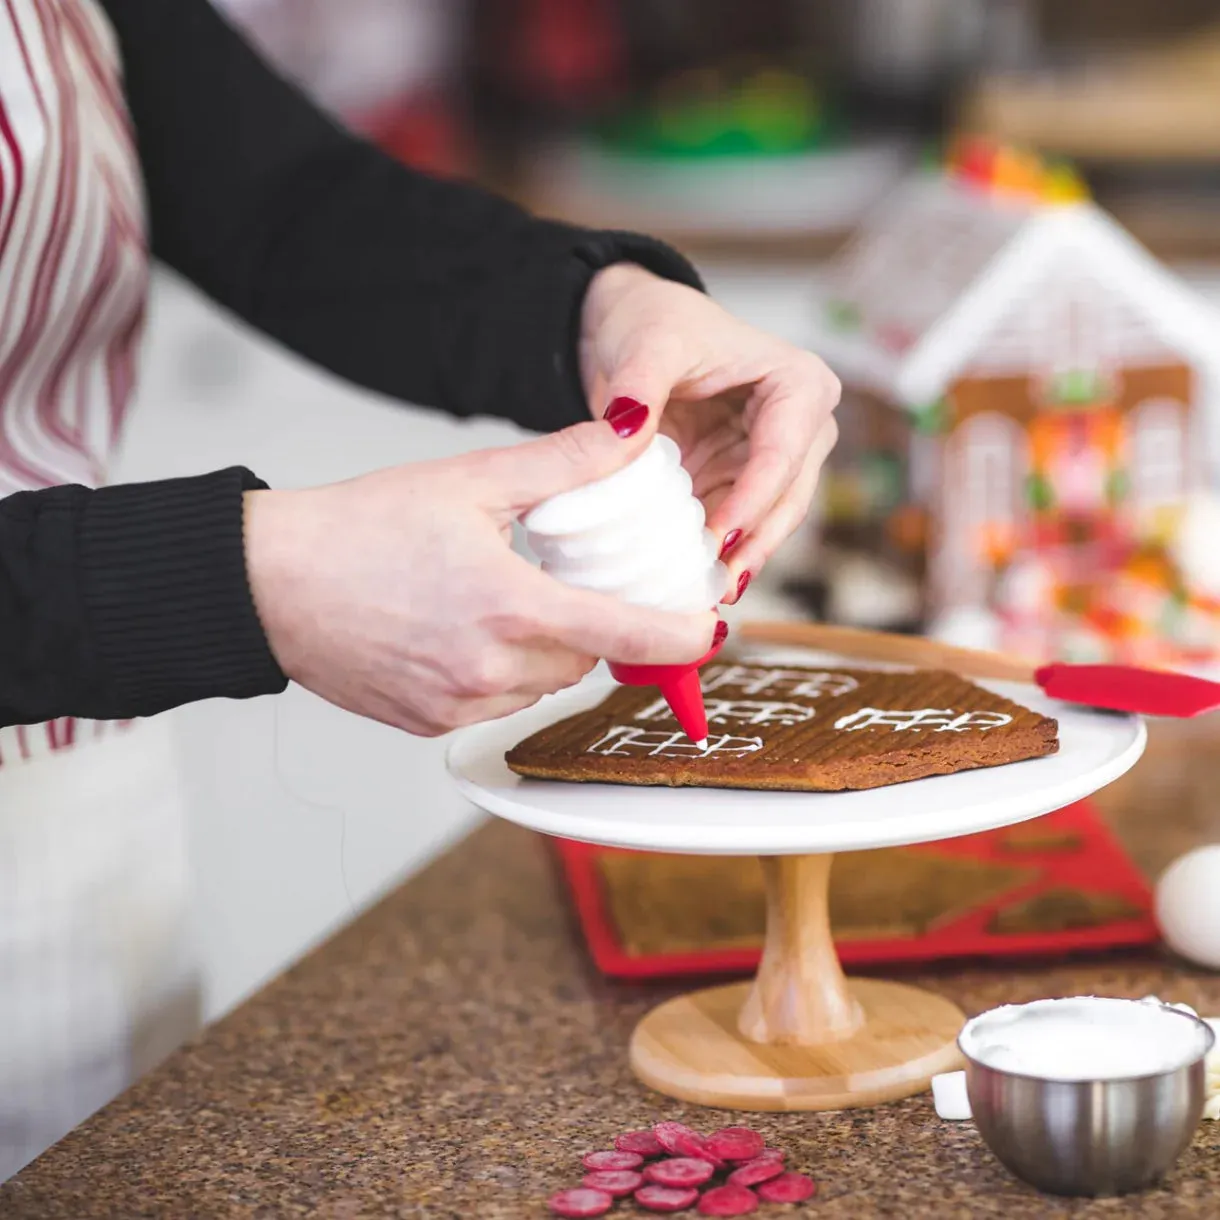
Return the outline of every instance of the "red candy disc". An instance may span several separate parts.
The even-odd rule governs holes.
[[[700,1196],[695,1188],[684,1189],[667,1187],[655,1184],[642,1186],[633,1197],[639,1205],[651,1211],[668,1213],[685,1210],[694,1204]]]
[[[679,1140],[685,1141],[691,1139],[701,1142],[699,1134],[683,1124],[675,1122],[661,1122],[654,1125],[653,1134],[663,1149],[672,1154],[680,1154],[677,1145]]]
[[[616,1198],[624,1197],[633,1193],[644,1184],[644,1178],[640,1173],[629,1170],[602,1170],[587,1173],[582,1181],[583,1187],[603,1191]]]
[[[743,1161],[753,1159],[763,1151],[765,1142],[762,1136],[749,1128],[741,1127],[726,1127],[714,1133],[706,1139],[706,1149],[722,1160],[727,1161]]]
[[[816,1192],[816,1182],[807,1176],[796,1172],[786,1172],[759,1185],[757,1193],[760,1197],[768,1202],[783,1203],[800,1202],[813,1196]]]
[[[708,1147],[708,1143],[704,1138],[696,1133],[679,1134],[674,1138],[675,1150],[679,1156],[704,1160],[717,1169],[725,1168],[725,1161]]]
[[[625,1151],[607,1151],[590,1152],[583,1157],[582,1164],[587,1170],[602,1171],[636,1170],[643,1162],[643,1156],[635,1152]]]
[[[760,1156],[738,1166],[728,1177],[728,1183],[744,1187],[750,1187],[777,1177],[784,1172],[784,1163],[781,1158],[773,1156]]]
[[[624,1133],[616,1137],[614,1143],[617,1150],[624,1152],[636,1153],[645,1158],[649,1158],[660,1155],[664,1150],[660,1142],[651,1130],[638,1130]]]
[[[738,1185],[724,1185],[708,1190],[700,1197],[698,1210],[701,1215],[720,1217],[728,1217],[748,1214],[756,1210],[758,1203],[758,1198],[753,1191]]]
[[[710,1179],[714,1171],[713,1166],[705,1160],[690,1158],[675,1158],[651,1163],[646,1166],[643,1173],[648,1180],[659,1185],[680,1188],[699,1186]]]
[[[602,1216],[610,1210],[614,1203],[613,1197],[605,1191],[586,1188],[576,1188],[558,1192],[549,1199],[548,1204],[553,1214],[576,1220],[583,1218]]]

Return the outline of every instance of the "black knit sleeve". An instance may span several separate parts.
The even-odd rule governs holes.
[[[537,219],[483,190],[414,173],[340,128],[268,66],[206,0],[102,0],[118,35],[124,64],[125,87],[147,186],[154,252],[218,301],[270,336],[347,379],[393,396],[460,415],[492,414],[544,431],[587,417],[576,361],[575,334],[581,301],[595,271],[614,262],[635,261],[663,276],[702,288],[688,261],[660,242],[629,234],[589,231]]]
[[[211,697],[249,697],[282,690],[287,682],[273,658],[256,615],[246,576],[243,542],[243,492],[266,487],[247,470],[236,468],[202,476],[90,490],[76,485],[19,493],[0,500],[0,724],[29,724],[65,715],[109,719],[150,715],[184,703]]]

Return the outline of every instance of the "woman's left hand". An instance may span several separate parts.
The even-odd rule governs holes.
[[[634,264],[619,264],[600,271],[590,285],[583,308],[579,350],[584,387],[593,413],[628,417],[637,403],[648,406],[648,424],[678,441],[697,494],[708,509],[708,527],[721,539],[722,557],[731,570],[727,602],[735,602],[775,549],[797,528],[809,510],[821,466],[838,438],[833,412],[840,395],[840,383],[818,357],[749,326],[694,289],[658,277]]]

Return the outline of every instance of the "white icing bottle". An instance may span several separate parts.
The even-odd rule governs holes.
[[[705,526],[704,505],[693,495],[691,477],[682,466],[679,447],[669,438],[658,433],[638,459],[605,478],[555,496],[536,506],[521,519],[529,546],[540,559],[544,571],[568,585],[614,596],[629,604],[682,613],[695,613],[715,608],[726,591],[727,569],[718,559],[719,541]],[[611,663],[611,674],[622,683],[659,686],[684,730],[696,742],[706,742],[707,728],[697,670],[712,654],[688,666],[632,666]]]

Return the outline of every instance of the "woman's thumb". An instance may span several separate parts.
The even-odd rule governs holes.
[[[643,452],[655,431],[655,418],[647,406],[635,400],[625,404],[613,403],[603,420],[574,425],[539,439],[504,449],[492,450],[482,455],[485,465],[479,473],[480,482],[496,507],[516,516],[552,496],[585,485],[614,473]]]
[[[601,389],[605,405],[604,418],[626,422],[633,418],[632,413],[647,403],[657,417],[667,404],[675,382],[674,357],[679,353],[672,344],[654,338],[647,343],[637,341],[624,346],[614,367],[603,374]]]

